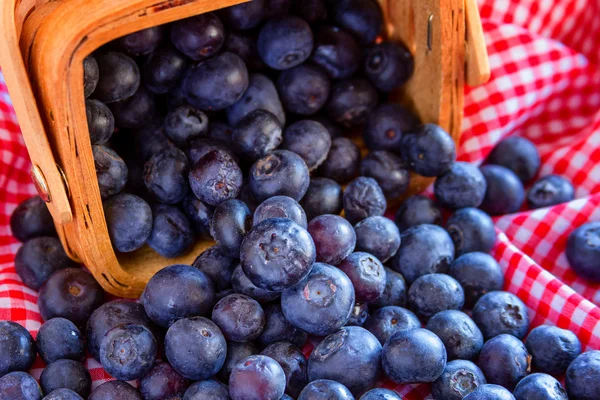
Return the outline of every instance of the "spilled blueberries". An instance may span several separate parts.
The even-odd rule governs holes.
[[[415,70],[411,52],[401,44],[381,39],[385,20],[377,2],[370,0],[255,0],[233,7],[132,33],[101,48],[84,61],[84,80],[89,131],[109,235],[115,252],[128,253],[146,246],[164,258],[191,257],[188,265],[174,262],[151,277],[139,301],[108,300],[92,275],[69,259],[61,245],[47,208],[38,196],[19,204],[10,219],[13,236],[24,243],[15,259],[16,270],[26,286],[39,291],[38,303],[44,323],[35,338],[17,322],[0,321],[0,400],[12,400],[400,400],[400,394],[377,386],[383,376],[396,384],[428,383],[437,400],[477,400],[600,399],[600,351],[584,351],[575,333],[549,325],[531,328],[527,305],[507,291],[503,270],[490,254],[497,240],[492,216],[518,212],[526,203],[531,210],[573,200],[575,191],[567,178],[555,175],[539,176],[541,158],[533,142],[513,136],[497,144],[483,167],[456,161],[455,141],[439,126],[421,123],[406,107],[386,101],[389,93],[403,86]],[[591,222],[574,231],[568,241],[567,256],[574,270],[584,278],[600,282],[600,225]],[[408,190],[412,173],[436,178],[434,199],[421,194],[404,199],[392,221],[385,213]],[[115,380],[95,387],[83,362],[87,351]],[[38,353],[46,364],[39,384],[28,374]],[[215,244],[200,254],[191,254],[194,242],[212,238]]]

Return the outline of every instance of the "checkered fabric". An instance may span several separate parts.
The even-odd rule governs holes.
[[[528,307],[533,325],[551,324],[574,331],[587,349],[600,349],[600,286],[578,278],[569,268],[564,253],[567,236],[573,229],[587,221],[600,221],[600,16],[600,0],[480,0],[479,4],[491,63],[492,77],[489,83],[481,87],[467,88],[464,127],[459,154],[460,160],[480,163],[501,138],[511,135],[525,136],[537,144],[544,162],[540,175],[555,173],[569,178],[575,184],[577,200],[550,208],[523,212],[496,218],[499,242],[493,252],[506,274],[506,289],[518,295]],[[13,267],[14,255],[19,245],[10,233],[9,218],[17,204],[35,193],[28,175],[29,161],[3,79],[0,73],[0,319],[13,320],[23,325],[35,335],[41,323],[36,303],[36,293],[22,284]],[[383,381],[380,385],[397,390],[406,399],[432,399],[428,385],[409,385],[399,386]],[[87,365],[91,372],[95,386],[110,378],[94,360],[88,358]],[[31,372],[37,379],[44,365],[39,359]],[[310,352],[315,343],[308,343],[304,350]]]

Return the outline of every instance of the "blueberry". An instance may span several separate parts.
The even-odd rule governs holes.
[[[383,347],[382,356],[382,365],[386,375],[391,380],[396,383],[408,383],[433,382],[441,376],[446,366],[447,357],[445,348],[440,339],[433,333],[425,329],[419,328],[415,329],[399,331],[389,338]]]
[[[371,151],[362,161],[360,165],[360,174],[363,176],[374,178],[378,183],[386,196],[392,198],[396,198],[405,193],[409,186],[410,178],[410,173],[400,157],[388,151],[381,150]]]
[[[155,338],[151,331],[143,325],[131,324],[123,324],[114,328],[107,332],[102,340],[100,347],[100,360],[103,367],[110,375],[117,379],[126,381],[139,379],[147,375],[151,370],[154,364],[157,353],[157,343]]]
[[[373,301],[380,297],[384,290],[386,285],[386,275],[384,267],[378,259],[369,253],[361,252],[354,252],[342,261],[337,267],[346,274],[352,282],[355,292],[356,300],[360,302],[368,302]]]
[[[134,146],[138,156],[141,161],[145,162],[154,155],[172,146],[172,142],[167,137],[164,131],[163,121],[154,120],[150,122],[147,126],[143,127],[134,134]]]
[[[314,51],[311,60],[326,71],[329,76],[333,79],[346,79],[351,77],[360,67],[362,55],[361,49],[359,44],[351,34],[335,26],[321,26],[316,34]]]
[[[0,378],[0,397],[4,399],[17,400],[42,400],[42,391],[35,379],[25,372],[12,372],[5,375]]]
[[[272,291],[281,291],[296,284],[308,275],[316,258],[316,251],[314,242],[309,233],[299,225],[287,218],[272,218],[263,221],[252,229],[244,239],[241,246],[240,257],[242,267],[245,274],[253,284],[260,288]]]
[[[382,357],[382,347],[376,337],[364,328],[353,326],[343,328],[328,336],[318,344],[311,354],[308,361],[308,372],[309,380],[328,379],[336,381],[344,385],[355,395],[360,395],[374,386],[380,372],[380,361]],[[340,366],[351,366],[351,368],[345,368]]]
[[[232,105],[238,101],[249,86],[249,80],[247,68],[241,58],[233,53],[226,52],[198,64],[190,68],[184,76],[183,87],[186,100],[192,105],[202,110],[219,110],[224,109]]]
[[[215,295],[214,287],[210,279],[201,271],[191,266],[185,265],[171,265],[157,272],[148,282],[140,299],[149,318],[155,323],[165,329],[179,319],[208,314],[214,305]]]
[[[388,389],[381,388],[377,388],[368,391],[364,395],[360,397],[360,400],[401,400],[400,395],[393,391]]]
[[[235,160],[231,157],[227,151],[219,150],[212,150],[203,156],[194,164],[189,173],[189,183],[193,192],[198,199],[209,205],[216,206],[227,200],[235,198],[240,192],[243,180],[242,172]]]
[[[56,232],[52,217],[44,201],[38,196],[34,196],[25,200],[18,205],[11,214],[10,221],[11,233],[19,241],[24,242],[35,237],[48,236],[56,236]]]
[[[168,147],[152,156],[146,163],[144,167],[144,182],[148,190],[157,201],[167,204],[175,204],[181,202],[187,194],[189,186],[188,181],[189,162],[184,152],[176,147]]]
[[[54,272],[51,276],[41,287],[39,291],[38,302],[41,317],[46,321],[55,317],[62,317],[71,321],[79,327],[83,327],[93,311],[103,303],[103,290],[91,274],[81,269],[75,268],[67,268]]]
[[[224,254],[218,245],[215,245],[202,252],[195,260],[192,265],[197,268],[210,278],[217,292],[225,290],[231,286],[231,281],[233,270],[237,266],[238,260],[225,254]]]
[[[478,300],[473,309],[473,319],[481,330],[486,341],[500,334],[510,334],[522,340],[529,329],[529,319],[526,306],[518,297],[511,293],[500,291],[493,291],[484,295]]]
[[[402,157],[405,161],[410,169],[423,176],[430,177],[438,177],[443,175],[450,171],[456,159],[456,148],[453,139],[444,129],[437,125],[433,124],[426,124],[417,128],[409,134],[403,136],[401,151]]]
[[[175,21],[171,26],[171,41],[181,52],[194,61],[201,61],[209,58],[219,53],[225,41],[225,34],[224,27],[220,19],[215,14],[209,13]]]
[[[26,241],[19,249],[15,257],[15,268],[17,273],[25,285],[37,291],[48,279],[54,272],[66,268],[72,268],[77,267],[77,263],[69,259],[62,246],[60,240],[54,237],[36,237]]]
[[[226,341],[218,327],[211,321],[203,317],[194,317],[180,320],[171,325],[166,334],[164,347],[167,359],[176,371],[186,378],[194,380],[203,380],[215,375],[223,366],[226,356],[227,348]]]
[[[325,214],[317,217],[311,220],[307,228],[315,244],[317,257],[317,261],[333,265],[337,265],[354,251],[356,240],[356,234],[350,223],[345,219],[337,215]]]
[[[266,8],[265,0],[250,1],[252,2],[240,4],[220,10],[219,15],[228,27],[234,30],[246,30],[251,29],[259,25],[262,21],[265,15],[265,6]]]
[[[567,394],[561,383],[551,376],[546,374],[539,373],[535,373],[524,378],[519,382],[515,388],[514,393],[516,400],[568,400]]]
[[[252,215],[246,204],[239,200],[235,199],[231,199],[223,202],[216,207],[213,216],[211,224],[211,235],[220,247],[223,253],[232,257],[239,257],[240,249],[243,239],[250,230],[252,226]]]
[[[487,187],[486,180],[482,173],[477,166],[464,162],[455,162],[448,171],[437,179],[434,185],[435,195],[439,203],[443,206],[452,209],[457,209],[467,207],[479,207],[483,201]]]
[[[435,273],[424,275],[415,280],[408,291],[408,300],[409,308],[417,314],[422,319],[426,321],[436,313],[446,310],[461,310],[464,304],[464,292],[458,281],[448,275]]]
[[[187,147],[186,152],[192,169],[196,163],[205,155],[215,150],[226,152],[233,160],[237,162],[238,158],[233,151],[229,143],[219,139],[200,137],[191,142]]]
[[[450,266],[448,273],[460,283],[464,290],[465,294],[465,306],[471,310],[480,298],[487,293],[494,291],[501,291],[504,285],[504,275],[502,270],[498,263],[494,258],[487,254],[478,252],[474,252],[465,254],[457,258]]]
[[[48,364],[41,374],[40,381],[40,385],[45,393],[49,393],[57,389],[64,388],[71,390],[86,399],[90,393],[92,382],[90,374],[83,364],[80,362],[68,359],[62,359]]]
[[[291,220],[306,229],[307,225],[307,219],[304,211],[298,202],[291,198],[286,196],[274,196],[261,203],[255,210],[253,218],[253,227],[259,224],[263,221],[270,218],[287,218]]]
[[[322,263],[315,263],[310,274],[298,283],[282,293],[281,305],[285,318],[293,325],[313,335],[324,336],[335,332],[347,323],[355,302],[354,290],[350,279],[338,269],[330,265]]]
[[[15,371],[26,371],[30,369],[36,357],[36,345],[31,335],[23,326],[11,321],[0,321],[0,346],[3,350],[0,354],[0,376],[6,375],[7,373]]]
[[[326,4],[325,0],[307,0],[300,2],[294,2],[293,7],[293,12],[298,15],[305,20],[310,23],[320,22],[326,19],[327,15],[327,11]]]
[[[201,136],[207,136],[209,124],[208,118],[205,113],[195,108],[188,105],[183,105],[168,112],[165,118],[164,130],[166,134],[177,146],[184,147],[190,143],[194,139]]]
[[[413,114],[401,105],[391,103],[389,104],[383,104],[374,109],[368,116],[363,131],[363,138],[366,145],[370,150],[386,150],[399,153],[402,146],[402,139],[405,134],[415,129],[418,125],[418,118]]]
[[[367,177],[358,177],[349,183],[345,189],[343,196],[343,204],[346,218],[350,222],[355,224],[366,218],[374,216],[379,216],[383,215],[387,208],[387,204],[385,196],[381,188],[375,179]]]
[[[501,386],[492,384],[484,384],[475,389],[475,390],[462,399],[471,400],[515,400],[514,396],[507,390]]]
[[[329,178],[339,183],[344,183],[352,179],[357,174],[361,157],[360,151],[357,145],[349,139],[344,137],[340,137],[332,140],[331,147],[327,158],[320,168],[319,173],[324,177]]]
[[[95,388],[92,392],[88,400],[112,400],[118,398],[121,400],[142,400],[142,398],[135,388],[126,382],[115,380],[105,383]]]
[[[99,69],[99,78],[98,83],[92,95],[96,99],[106,103],[110,103],[123,100],[133,96],[140,86],[140,72],[138,67],[134,60],[124,54],[116,52],[108,52],[95,55]]]
[[[180,396],[184,394],[188,386],[187,380],[179,374],[166,362],[158,362],[147,375],[140,380],[140,391],[144,400],[160,400],[174,396]]]
[[[301,115],[313,115],[323,108],[329,95],[331,84],[329,78],[325,72],[320,68],[311,64],[302,64],[293,68],[282,71],[277,81],[277,88],[281,97],[281,101],[286,111]]]
[[[249,32],[229,31],[226,38],[223,49],[224,51],[233,53],[239,56],[244,62],[249,70],[258,71],[265,69],[266,66],[258,54],[257,43],[257,34],[251,31]]]
[[[368,303],[360,303],[356,302],[352,310],[350,318],[346,324],[346,326],[363,326],[369,316],[369,307]]]
[[[232,126],[236,126],[248,115],[257,110],[264,110],[269,112],[274,115],[282,126],[286,124],[286,117],[275,84],[267,76],[260,74],[251,74],[249,77],[249,84],[248,88],[239,101],[227,108],[227,113],[228,121]]]
[[[69,389],[64,388],[60,388],[52,391],[48,395],[43,398],[43,400],[82,400],[84,399],[75,392]]]
[[[84,78],[84,95],[87,99],[94,91],[98,83],[99,77],[99,69],[97,61],[93,55],[90,55],[85,58],[83,62]]]
[[[581,352],[581,344],[578,338],[573,332],[553,326],[543,325],[535,328],[529,333],[525,342],[528,351],[532,357],[532,366],[538,371],[553,375],[562,375],[571,363]]]
[[[263,309],[257,301],[243,294],[231,294],[220,300],[215,306],[212,312],[212,320],[220,329],[227,340],[237,342],[248,342],[254,340],[261,334],[265,324],[265,315]]]
[[[188,59],[174,47],[171,45],[166,45],[158,48],[150,54],[143,65],[142,69],[143,83],[149,90],[156,94],[166,94],[175,88],[181,77],[188,66]]]
[[[303,346],[307,338],[307,334],[301,330],[292,325],[285,317],[280,303],[272,303],[264,308],[264,310],[266,321],[263,331],[257,339],[258,343],[262,346],[265,347],[274,343],[283,341],[291,343],[300,349]]]
[[[298,398],[298,400],[354,400],[353,395],[345,386],[338,382],[330,380],[322,379],[311,382],[303,389]]]
[[[534,209],[547,207],[571,201],[575,198],[573,185],[570,181],[563,177],[556,175],[549,175],[540,179],[534,183],[527,193],[527,201],[530,208]]]
[[[163,39],[164,33],[164,28],[161,26],[156,26],[144,29],[143,29],[121,37],[115,40],[115,43],[118,48],[132,56],[137,56],[148,55],[156,49]]]
[[[511,335],[505,334],[500,334],[487,341],[482,348],[478,359],[477,364],[484,374],[488,382],[502,386],[509,390],[513,390],[518,382],[527,375],[530,368],[530,357],[524,344],[518,339]]]
[[[154,94],[144,86],[140,86],[134,95],[123,100],[111,104],[111,110],[114,116],[116,125],[122,128],[128,128],[135,129],[140,128],[147,124],[149,120],[153,118],[157,112],[157,102]]]
[[[147,241],[148,245],[160,255],[167,258],[174,258],[185,254],[190,250],[194,240],[194,234],[192,226],[184,213],[178,207],[162,204],[157,204],[153,210],[153,227],[152,232]]]
[[[277,70],[283,70],[292,68],[302,63],[310,56],[313,49],[313,34],[310,27],[307,22],[297,17],[289,16],[270,20],[263,26],[258,37],[258,51],[263,61],[270,67]]]
[[[536,176],[541,164],[540,156],[536,147],[532,142],[525,138],[521,137],[509,137],[497,143],[487,158],[487,163],[490,164],[500,165],[513,171],[523,183],[529,182]]]
[[[382,30],[383,24],[383,13],[378,3],[367,0],[342,0],[335,3],[335,7],[333,7],[332,19],[338,25],[351,32],[364,44],[368,44],[373,43]]]
[[[385,266],[386,276],[386,285],[383,293],[378,299],[370,303],[374,307],[399,306],[405,307],[407,300],[407,285],[402,275],[395,271],[386,267]]]
[[[363,124],[368,116],[375,108],[379,102],[379,98],[376,89],[367,81],[360,78],[352,78],[350,79],[338,81],[333,84],[330,97],[326,107],[326,112],[333,121],[347,128],[351,128],[359,126]]]
[[[385,41],[368,49],[365,57],[364,66],[365,74],[377,89],[383,92],[390,92],[399,88],[409,80],[413,73],[414,69],[414,60],[412,55],[408,49],[402,43]]]
[[[421,327],[421,323],[415,314],[409,310],[398,306],[390,305],[381,308],[372,313],[363,326],[366,329],[374,335],[380,342],[383,346],[387,340],[397,332],[419,328]]]
[[[85,349],[84,338],[79,329],[70,321],[64,318],[52,318],[44,323],[39,330],[36,339],[36,344],[37,350],[44,361],[48,364],[52,363],[60,359],[69,359],[77,361],[82,361],[85,356]]]
[[[462,360],[456,360],[448,362],[444,371],[440,377],[432,383],[432,395],[436,398],[447,400],[460,400],[480,386],[486,384],[486,380],[481,370],[475,364],[470,361]]]
[[[262,355],[254,355],[241,360],[233,369],[229,381],[229,389],[230,395],[233,400],[278,400],[283,396],[286,385],[286,377],[283,369],[276,361],[269,357]]]
[[[214,211],[212,207],[207,205],[200,200],[192,193],[189,193],[184,199],[181,205],[183,210],[192,226],[197,236],[203,239],[208,239],[210,236],[210,223]]]
[[[251,161],[255,161],[273,151],[281,144],[282,138],[282,127],[277,117],[272,113],[263,109],[258,109],[251,112],[240,120],[233,131],[232,139],[236,152],[246,159]]]
[[[406,230],[414,226],[425,224],[438,225],[442,225],[442,218],[441,211],[434,201],[422,195],[413,195],[405,200],[397,211],[395,218],[395,222],[401,232]]]
[[[128,177],[128,169],[122,158],[114,151],[106,146],[98,145],[92,146],[94,162],[101,198],[105,199],[117,194],[125,187]]]
[[[328,178],[312,177],[307,191],[300,203],[304,210],[309,221],[318,216],[325,214],[330,214],[339,215],[342,210],[342,188],[338,183]]]
[[[124,300],[113,300],[102,305],[93,312],[87,322],[86,333],[86,338],[88,351],[95,359],[99,361],[100,343],[107,332],[119,325],[129,323],[143,325],[152,330],[152,325],[144,310],[144,307],[140,304],[135,302]]]
[[[397,251],[400,245],[400,233],[394,222],[387,218],[379,216],[373,216],[365,219],[356,224],[354,228],[356,235],[356,250],[366,252],[371,254],[378,258],[381,262],[385,262],[391,258]]]
[[[259,288],[252,283],[244,273],[241,265],[239,265],[233,270],[231,281],[234,290],[238,293],[244,294],[253,298],[260,302],[266,303],[278,299],[282,293],[267,290]]]
[[[471,318],[466,314],[460,311],[454,310],[445,310],[434,315],[428,322],[426,328],[434,333],[441,339],[445,346],[449,360],[459,359],[468,360],[474,359],[479,353],[484,343],[483,335],[480,330]]]
[[[309,171],[313,171],[326,161],[331,145],[331,138],[326,128],[318,122],[310,120],[303,120],[294,123],[286,128],[284,133],[282,147],[284,149],[292,151],[301,156],[307,164]]]
[[[566,254],[570,267],[580,276],[593,282],[600,282],[600,222],[591,222],[582,225],[570,233],[568,239],[566,249]]]
[[[452,240],[446,231],[442,228],[435,225],[423,224],[408,229],[401,234],[401,244],[399,250],[391,260],[390,266],[394,270],[401,273],[407,282],[411,284],[419,277],[427,274],[438,273],[446,273],[454,258],[454,248]]]
[[[237,363],[241,360],[252,355],[259,354],[259,351],[256,347],[252,342],[241,343],[233,342],[227,342],[227,355],[223,366],[218,374],[219,379],[223,382],[228,382],[231,372]]]
[[[310,181],[309,172],[305,162],[299,155],[287,150],[277,150],[257,160],[252,166],[250,170],[249,181],[251,191],[255,198],[261,202],[270,197],[281,195],[285,195],[298,201],[303,197],[307,190]]]
[[[600,381],[598,378],[600,375],[600,351],[589,351],[580,355],[572,362],[567,370],[565,377],[565,383],[569,399],[576,400],[581,400],[592,399],[600,393]]]
[[[286,380],[286,392],[296,397],[308,383],[307,360],[303,353],[295,346],[288,342],[277,342],[266,347],[260,354],[274,359],[282,368],[285,374]]]
[[[491,251],[495,244],[496,240],[496,233],[493,221],[488,214],[478,209],[469,207],[458,210],[448,218],[446,228],[450,235],[454,243],[456,254],[458,256],[472,252],[480,252],[487,253]]]
[[[525,194],[523,185],[517,176],[510,170],[504,167],[496,165],[484,165],[480,169],[486,179],[487,187],[485,197],[480,207],[490,215],[501,215],[515,213],[520,209],[525,199]]]
[[[115,126],[115,121],[114,116],[109,108],[103,103],[97,100],[91,99],[86,99],[85,105],[86,107],[86,116],[90,138],[92,144],[104,144],[110,139],[113,134]]]
[[[230,400],[228,389],[224,384],[214,380],[205,380],[192,384],[185,393],[182,400]]]

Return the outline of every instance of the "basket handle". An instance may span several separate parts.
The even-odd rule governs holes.
[[[18,32],[15,17],[15,0],[8,0],[7,4],[3,4],[0,8],[0,25],[4,39],[0,41],[0,63],[4,71],[11,71],[5,75],[6,82],[21,129],[32,163],[31,175],[39,194],[46,202],[49,210],[56,222],[60,224],[66,224],[73,220],[72,210],[69,201],[66,183],[61,168],[56,162],[42,122],[31,84],[28,77],[19,46]]]
[[[477,86],[487,83],[491,74],[488,56],[483,31],[481,20],[477,3],[477,0],[465,0],[466,34],[466,83],[470,86]]]

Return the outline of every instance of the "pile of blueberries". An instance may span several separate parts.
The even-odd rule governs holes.
[[[410,53],[399,43],[375,42],[382,29],[382,11],[373,0],[254,0],[249,3],[137,32],[110,43],[86,59],[84,80],[91,141],[111,241],[117,252],[132,252],[147,244],[165,258],[187,253],[195,240],[213,239],[217,243],[198,256],[192,265],[171,265],[153,275],[139,301],[105,300],[101,287],[90,274],[68,258],[56,234],[50,214],[39,196],[21,203],[11,217],[12,232],[22,243],[14,264],[25,285],[39,291],[38,306],[44,322],[35,339],[20,324],[0,320],[0,400],[40,400],[104,400],[400,400],[395,392],[375,387],[382,377],[398,384],[429,383],[436,400],[587,400],[600,398],[600,351],[584,352],[574,333],[545,324],[531,330],[526,305],[504,289],[503,270],[489,253],[497,240],[491,216],[517,212],[526,201],[530,208],[545,207],[574,199],[573,185],[561,176],[545,176],[524,190],[539,173],[540,157],[533,143],[517,136],[498,143],[483,167],[457,161],[453,139],[437,125],[422,125],[403,107],[386,102],[387,94],[407,81],[414,69]],[[574,269],[584,277],[600,279],[600,225],[584,224],[570,236],[567,254]],[[411,171],[435,179],[435,201],[421,194],[410,197],[400,206],[394,222],[384,216],[388,198],[396,198],[407,190]],[[89,352],[115,380],[91,389],[91,375],[82,363]],[[28,373],[38,353],[46,364],[38,384]],[[359,129],[370,152],[364,159],[351,135]],[[302,350],[309,336],[318,343],[311,353]],[[450,213],[445,223],[442,208]]]

